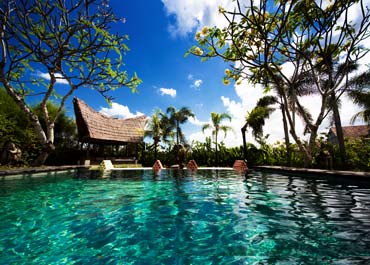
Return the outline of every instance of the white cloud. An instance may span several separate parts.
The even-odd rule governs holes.
[[[176,91],[175,89],[171,88],[160,88],[159,90],[161,95],[163,96],[166,95],[173,97],[172,98],[176,97],[177,92]]]
[[[198,88],[202,85],[203,81],[199,79],[197,80],[195,80],[193,85],[192,86],[196,88]]]
[[[67,85],[69,84],[67,80],[63,78],[61,74],[57,73],[55,73],[56,81],[57,84],[67,84]],[[47,80],[50,80],[50,75],[48,73],[44,73],[40,72],[36,74],[38,75],[36,76],[38,76]]]
[[[192,124],[196,126],[201,126],[207,123],[207,121],[203,121],[197,120],[199,119],[195,116],[196,117],[189,117],[188,121]]]
[[[111,117],[124,118],[130,118],[144,115],[144,114],[140,112],[136,112],[136,114],[131,113],[128,106],[122,105],[118,103],[113,102],[111,107],[109,108],[101,107],[99,112],[103,114]]]
[[[218,11],[218,7],[221,6],[227,10],[236,4],[233,0],[222,0],[218,1],[210,0],[162,0],[166,11],[169,16],[175,16],[175,24],[169,26],[169,30],[172,36],[184,36],[190,33],[195,29],[198,29],[206,25],[209,26],[216,26],[221,27],[226,25],[226,21]]]
[[[189,80],[193,80],[194,78],[195,77],[191,74],[189,74],[187,78]]]

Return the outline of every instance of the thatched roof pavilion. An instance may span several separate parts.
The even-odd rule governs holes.
[[[79,137],[80,141],[88,143],[95,143],[119,145],[124,145],[130,143],[136,143],[143,142],[144,134],[144,129],[146,118],[145,116],[123,119],[114,118],[106,116],[94,110],[81,100],[75,97],[73,101]]]
[[[137,154],[137,144],[143,142],[144,136],[144,129],[146,121],[146,116],[140,116],[132,118],[121,119],[109,117],[94,110],[83,101],[75,97],[73,101],[79,140],[81,144],[81,150],[83,144],[88,144],[86,149],[87,153],[86,155],[89,159],[90,155],[89,152],[91,145],[104,147],[105,146],[115,146],[118,152],[119,146],[126,146],[125,150],[126,156],[136,156]],[[127,146],[132,146],[128,149],[136,149],[133,153],[128,151]],[[102,156],[102,152],[98,152],[97,156]],[[96,160],[100,160],[97,157]]]

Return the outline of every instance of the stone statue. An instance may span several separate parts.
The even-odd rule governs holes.
[[[20,148],[19,148],[13,143],[9,141],[4,144],[4,145],[1,156],[1,163],[7,165],[20,165],[20,164],[22,160],[22,152]]]

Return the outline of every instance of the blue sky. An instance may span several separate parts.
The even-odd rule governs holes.
[[[218,58],[201,63],[199,58],[192,56],[184,57],[185,52],[192,46],[196,44],[194,37],[196,32],[205,25],[211,26],[215,25],[222,26],[225,22],[221,15],[217,11],[220,4],[226,8],[231,7],[234,1],[230,0],[215,1],[211,0],[137,0],[133,1],[111,0],[109,4],[117,15],[126,19],[125,24],[116,24],[112,32],[129,35],[130,39],[127,43],[130,49],[124,59],[128,73],[136,72],[143,82],[138,89],[138,93],[133,93],[127,88],[119,89],[110,94],[114,97],[114,104],[110,108],[103,98],[89,89],[79,89],[74,95],[83,100],[93,108],[106,114],[124,117],[141,114],[149,116],[153,113],[154,109],[159,108],[165,111],[167,107],[174,106],[179,109],[184,106],[190,107],[197,117],[184,125],[184,131],[189,142],[196,140],[203,141],[207,134],[201,133],[201,125],[209,121],[211,112],[228,113],[233,117],[232,122],[228,124],[234,128],[234,132],[230,132],[224,141],[229,146],[234,146],[242,144],[240,129],[243,125],[245,116],[254,106],[258,98],[262,96],[262,89],[245,82],[238,86],[231,84],[227,86],[223,85],[222,81],[225,69],[230,66]],[[270,135],[270,143],[283,138],[280,113],[274,113],[264,131]],[[357,109],[352,105],[343,104],[345,113],[354,113]],[[72,97],[66,107],[69,115],[73,116]],[[315,97],[306,98],[307,107],[314,107]],[[250,133],[246,141],[253,142]],[[324,132],[329,125],[324,124],[323,128]],[[349,122],[344,118],[344,125]]]

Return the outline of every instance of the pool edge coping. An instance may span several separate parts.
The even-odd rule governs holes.
[[[32,174],[33,175],[41,174],[46,173],[60,173],[67,172],[73,170],[84,169],[88,169],[89,167],[88,166],[78,165],[66,165],[64,166],[55,166],[39,167],[35,167],[18,169],[14,169],[0,170],[0,180],[8,179],[23,178],[28,176]]]

